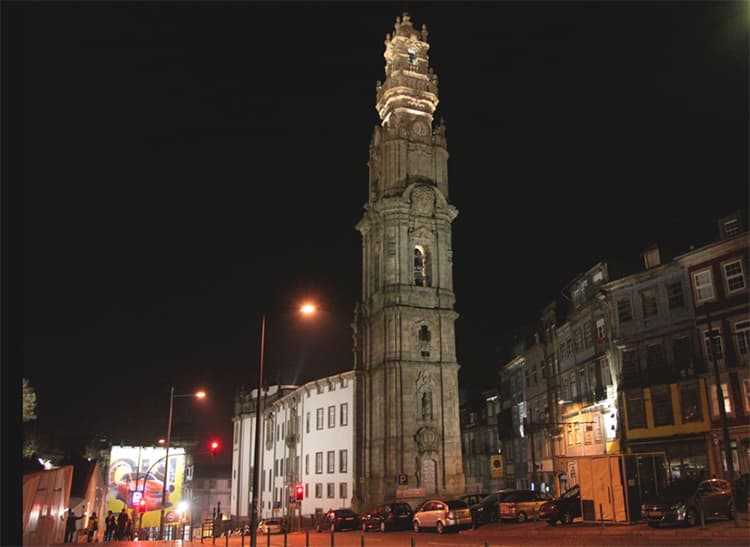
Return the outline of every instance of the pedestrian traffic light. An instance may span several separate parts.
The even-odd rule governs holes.
[[[145,499],[141,499],[139,502],[138,507],[138,511],[139,513],[143,513],[146,512],[146,501]]]
[[[214,457],[219,446],[219,443],[216,441],[212,441],[211,446],[211,455]]]
[[[296,501],[302,501],[304,498],[304,487],[301,485],[296,485],[295,490],[295,497]]]

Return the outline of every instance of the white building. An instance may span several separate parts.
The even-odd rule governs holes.
[[[310,382],[302,386],[270,386],[264,395],[262,429],[261,472],[259,507],[261,517],[296,515],[300,506],[293,501],[295,484],[303,484],[305,493],[301,506],[301,514],[305,516],[351,505],[353,483],[354,415],[354,371],[348,371]],[[247,518],[250,512],[253,470],[257,390],[238,393],[235,404],[230,512],[234,518]]]

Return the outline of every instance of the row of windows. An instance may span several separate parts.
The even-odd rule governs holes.
[[[348,499],[348,483],[344,482],[339,483],[338,494],[338,498],[344,500]],[[326,483],[326,498],[331,499],[336,499],[336,483]],[[314,483],[314,498],[323,498],[323,483]],[[310,486],[307,482],[305,485],[305,497],[310,498]]]
[[[722,272],[724,276],[725,289],[729,295],[746,289],[746,284],[742,261],[736,260],[722,264]],[[701,303],[715,299],[715,290],[712,270],[710,268],[693,273],[693,277],[696,297],[696,302]]]
[[[643,318],[650,318],[655,317],[659,314],[658,299],[658,287],[650,287],[639,292],[639,299]],[[683,285],[681,280],[674,280],[665,284],[667,299],[667,305],[669,310],[681,309],[685,307],[685,299]],[[633,312],[632,299],[628,296],[618,298],[616,302],[617,308],[618,319],[620,323],[624,323],[633,320],[634,316]]]
[[[700,399],[699,383],[695,382],[679,384],[679,402],[681,423],[699,422],[703,420],[703,415]],[[654,426],[665,426],[674,425],[674,419],[672,405],[672,392],[669,385],[660,385],[650,387],[652,411]],[[645,403],[642,390],[631,390],[626,392],[626,401],[628,425],[629,429],[647,428],[645,409]],[[708,384],[708,391],[712,415],[715,419],[720,416],[719,401],[715,384]],[[735,415],[728,383],[722,383],[721,387],[724,409],[727,415],[731,416]],[[745,414],[750,413],[750,379],[744,378],[741,383],[742,398]]]
[[[606,336],[604,319],[599,317],[596,322],[590,321],[585,322],[582,328],[574,328],[571,335],[560,343],[560,358],[563,359],[576,353],[593,346],[595,342],[598,343],[603,343]]]
[[[562,390],[562,397],[566,400],[573,400],[580,396],[596,395],[602,398],[606,395],[603,391],[604,387],[612,384],[610,369],[607,359],[601,359],[589,363],[569,372],[563,374],[561,378]]]
[[[348,403],[341,403],[339,406],[339,426],[348,426]],[[327,409],[327,428],[333,428],[336,426],[336,405],[330,405]],[[321,408],[316,409],[316,429],[320,430],[324,429],[325,423],[325,410],[322,406]],[[311,414],[309,411],[306,415],[306,421],[305,425],[306,433],[310,433],[311,427]]]
[[[336,450],[330,450],[326,452],[326,472],[331,474],[336,472]],[[346,449],[338,450],[339,454],[339,473],[348,473],[348,450]],[[323,474],[323,461],[324,453],[321,451],[315,453],[315,474]],[[305,474],[310,475],[310,456],[308,453],[305,457]]]

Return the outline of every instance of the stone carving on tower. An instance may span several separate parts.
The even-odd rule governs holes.
[[[416,30],[408,14],[397,17],[393,33],[385,36],[385,80],[376,84],[376,108],[381,122],[374,128],[369,151],[369,195],[362,218],[355,228],[361,233],[363,258],[362,299],[356,308],[353,329],[355,341],[354,356],[357,384],[355,479],[354,506],[362,509],[384,501],[400,499],[414,503],[428,496],[464,494],[465,484],[461,454],[458,394],[458,366],[455,353],[455,320],[452,266],[452,222],[458,211],[448,201],[448,154],[444,120],[436,124],[433,117],[438,104],[438,78],[429,64],[427,27]]]

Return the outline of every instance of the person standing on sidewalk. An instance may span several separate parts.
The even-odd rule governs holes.
[[[64,543],[72,542],[75,536],[76,528],[76,521],[82,519],[84,516],[75,516],[75,512],[70,508],[66,521],[66,525],[64,539]]]
[[[90,544],[96,537],[98,529],[98,520],[96,512],[92,512],[92,514],[89,518],[87,525],[87,540]]]
[[[110,509],[105,519],[105,529],[104,540],[105,542],[112,541],[115,528],[116,528],[116,520],[113,513]]]

